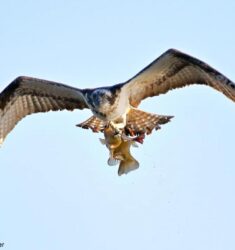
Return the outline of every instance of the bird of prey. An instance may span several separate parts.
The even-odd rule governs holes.
[[[191,56],[174,49],[169,49],[128,81],[111,86],[105,87],[80,89],[68,86],[60,83],[23,76],[17,78],[6,87],[0,95],[0,143],[2,143],[7,135],[22,118],[30,114],[49,111],[83,109],[90,109],[94,116],[78,126],[85,128],[90,128],[94,131],[103,131],[105,126],[110,125],[119,132],[124,132],[131,135],[149,133],[154,129],[167,122],[172,118],[169,116],[161,116],[147,113],[138,109],[138,106],[145,98],[167,93],[170,90],[194,84],[201,84],[209,86],[221,92],[231,100],[235,102],[235,84],[226,77],[205,63]]]

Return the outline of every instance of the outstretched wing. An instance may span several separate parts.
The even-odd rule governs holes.
[[[88,108],[84,99],[82,90],[71,87],[58,83],[34,78],[28,77],[18,77],[11,83],[6,87],[0,95],[0,145],[7,135],[21,119],[27,115],[34,113],[41,112],[46,112],[52,110],[54,111],[67,109],[68,110],[81,109]]]
[[[171,49],[167,51],[123,85],[124,90],[128,93],[131,104],[135,107],[137,107],[141,101],[146,98],[166,93],[170,90],[193,84],[202,84],[207,85],[221,92],[235,102],[235,84],[226,77],[205,63],[191,56],[176,50]]]

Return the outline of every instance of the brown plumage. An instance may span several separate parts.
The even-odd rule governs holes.
[[[125,83],[118,84],[108,87],[104,87],[92,89],[78,89],[58,83],[29,77],[17,77],[0,95],[0,143],[2,143],[6,136],[23,117],[32,113],[62,110],[69,110],[90,108],[95,117],[90,119],[97,122],[96,117],[100,120],[101,127],[98,128],[102,131],[103,127],[111,122],[118,130],[136,134],[140,132],[138,127],[140,120],[136,118],[132,114],[143,99],[157,95],[164,94],[170,90],[194,84],[201,84],[209,86],[221,92],[233,101],[235,101],[235,84],[216,70],[205,63],[193,57],[173,49],[170,49]],[[145,133],[153,131],[151,130],[156,127],[153,122],[148,132],[149,123],[144,121],[141,126],[146,129]],[[118,127],[120,120],[122,124]]]
[[[6,136],[14,127],[18,122],[20,120],[27,115],[34,113],[51,111],[82,109],[87,108],[87,106],[83,100],[83,96],[80,94],[79,90],[65,85],[49,81],[28,77],[17,77],[0,95],[0,145]]]
[[[126,88],[129,93],[130,102],[132,106],[137,107],[144,98],[155,96],[166,93],[170,90],[183,87],[194,84],[201,84],[209,86],[221,92],[235,102],[235,84],[222,74],[207,64],[191,56],[171,48],[132,78],[124,84],[124,88]]]
[[[161,128],[160,124],[161,125],[165,124],[169,122],[173,116],[166,116],[149,113],[142,111],[138,109],[130,109],[130,110],[127,114],[126,125],[124,131],[126,135],[130,135],[133,136],[141,134],[149,134],[151,133],[153,129],[157,130]],[[76,125],[77,126],[86,129],[90,129],[94,132],[103,132],[106,126],[106,122],[94,116],[92,116],[87,120],[81,123]]]

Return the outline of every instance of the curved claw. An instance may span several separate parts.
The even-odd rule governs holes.
[[[122,132],[118,127],[117,128],[113,122],[108,122],[110,123],[106,126],[108,127],[109,126],[115,131],[115,135],[121,135]]]
[[[142,134],[133,139],[135,140],[135,141],[141,144],[143,144],[145,136],[145,134]]]
[[[123,133],[122,135],[122,139],[125,141],[133,141],[137,142],[141,144],[143,144],[145,136],[145,135],[144,133],[140,134],[139,135],[134,137],[130,137]]]

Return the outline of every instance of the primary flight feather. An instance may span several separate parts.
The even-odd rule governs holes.
[[[156,128],[172,119],[168,116],[159,116],[143,112],[139,116],[137,108],[141,101],[148,97],[164,94],[170,90],[194,84],[201,84],[209,86],[221,92],[231,100],[235,102],[235,84],[226,77],[205,63],[191,56],[171,48],[129,80],[123,83],[107,87],[103,87],[90,89],[80,89],[72,87],[59,83],[35,78],[22,76],[17,78],[4,89],[0,95],[0,143],[2,143],[7,135],[22,118],[29,114],[49,111],[82,109],[87,108],[91,110],[94,116],[85,122],[78,125],[81,127],[90,128],[94,131],[103,131],[106,125],[110,125],[118,131],[126,131],[126,133],[134,134],[151,132],[153,128]]]

